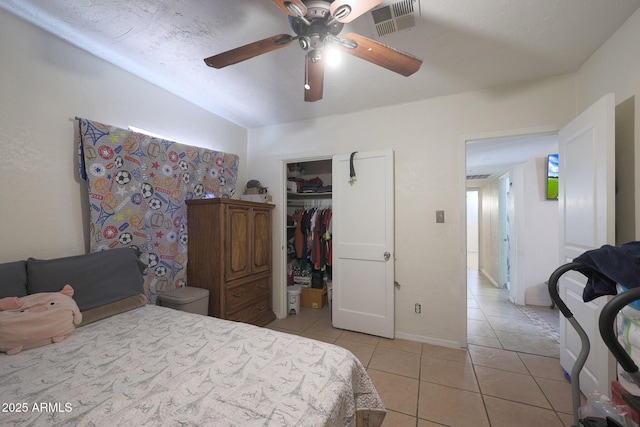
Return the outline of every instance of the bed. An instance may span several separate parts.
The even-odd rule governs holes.
[[[352,353],[337,346],[268,329],[142,303],[138,308],[113,311],[78,328],[62,342],[23,351],[15,355],[0,354],[0,425],[109,425],[293,426],[380,426],[385,414],[384,406],[364,368]]]

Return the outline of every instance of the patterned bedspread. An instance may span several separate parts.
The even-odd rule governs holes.
[[[350,352],[334,345],[249,325],[148,305],[77,329],[71,336],[62,342],[30,350],[11,356],[0,353],[0,425],[21,425],[173,426],[184,425],[217,426],[351,426],[356,424],[356,415],[376,414],[380,420],[384,407],[363,366]]]

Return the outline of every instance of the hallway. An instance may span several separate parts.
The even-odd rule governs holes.
[[[472,268],[472,262],[467,270],[467,331],[468,343],[483,346],[551,357],[559,358],[559,310],[547,307],[533,306],[516,306],[508,301],[508,291],[504,289],[498,289],[476,269]]]

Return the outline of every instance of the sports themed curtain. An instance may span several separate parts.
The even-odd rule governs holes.
[[[145,288],[149,303],[155,303],[157,294],[186,284],[187,246],[188,239],[185,200],[199,198],[230,197],[234,194],[239,157],[235,155],[176,143],[93,121],[80,118],[79,169],[80,176],[87,182],[90,206],[90,252],[133,246],[142,252],[141,258],[148,266],[145,273]]]

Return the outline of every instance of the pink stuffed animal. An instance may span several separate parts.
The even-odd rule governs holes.
[[[0,341],[0,352],[5,352],[10,355],[28,349],[62,341],[75,330],[75,326],[80,324],[82,320],[82,314],[72,297],[74,292],[70,285],[65,285],[61,292],[31,294],[22,298],[12,297],[0,299]]]

